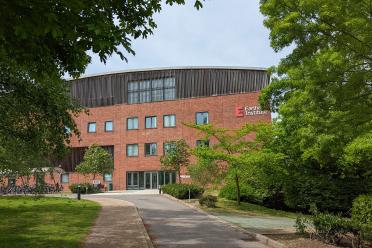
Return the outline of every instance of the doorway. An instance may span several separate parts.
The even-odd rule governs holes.
[[[157,189],[158,187],[158,172],[145,172],[145,189]]]

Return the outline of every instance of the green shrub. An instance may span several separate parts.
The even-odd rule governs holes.
[[[262,203],[264,196],[263,194],[249,185],[247,184],[243,184],[243,182],[240,186],[240,195],[241,193],[240,199],[241,201],[253,203],[262,204]],[[219,196],[226,199],[231,200],[236,200],[236,186],[234,182],[227,182],[221,189],[219,193]]]
[[[189,188],[190,190],[190,197],[193,198],[197,198],[201,196],[204,192],[204,189],[196,185],[192,184],[166,184],[168,185],[163,185],[161,188],[164,194],[165,193],[175,197],[179,199],[188,199],[189,197]]]
[[[98,193],[102,192],[100,188],[97,187],[92,184],[86,183],[83,183],[79,184],[71,184],[69,187],[72,193],[77,193],[78,189],[78,185],[80,185],[80,189],[82,194],[85,193],[87,194]]]
[[[208,195],[207,196],[203,196],[199,199],[199,203],[200,205],[204,205],[208,207],[209,208],[215,208],[216,206],[217,198],[216,196]]]
[[[372,195],[362,195],[358,197],[353,201],[352,214],[352,220],[357,224],[360,226],[362,239],[372,241]]]
[[[361,231],[360,226],[351,219],[340,217],[342,216],[325,213],[318,213],[318,211],[315,215],[307,217],[297,217],[295,226],[298,233],[303,234],[308,233],[311,237],[315,237],[327,243],[339,244],[341,240],[346,239],[350,240],[354,247],[365,247],[364,244],[365,244],[361,236]]]
[[[352,233],[358,235],[359,228],[349,219],[343,218],[339,216],[326,213],[319,213],[313,217],[313,224],[316,232],[318,236],[326,242],[334,244],[339,244],[342,238],[348,233]]]

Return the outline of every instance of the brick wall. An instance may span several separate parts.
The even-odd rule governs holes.
[[[247,123],[271,122],[271,114],[236,117],[236,107],[243,106],[258,106],[258,100],[259,92],[253,92],[251,93],[188,99],[169,101],[135,104],[129,105],[126,104],[93,108],[89,109],[89,114],[81,114],[76,120],[78,127],[81,131],[80,141],[74,136],[71,143],[72,147],[79,147],[88,146],[94,143],[101,145],[115,145],[114,163],[115,169],[113,175],[113,180],[114,190],[122,190],[126,188],[126,171],[155,171],[160,170],[160,157],[163,153],[163,143],[168,140],[172,140],[184,138],[191,147],[195,146],[196,140],[203,137],[196,131],[181,124],[184,123],[195,123],[195,116],[196,112],[209,112],[209,123],[219,127],[232,128],[238,128]],[[144,144],[153,142],[157,143],[158,155],[156,156],[145,157],[144,152]],[[176,114],[176,127],[172,128],[163,128],[163,115],[167,114]],[[126,144],[131,144],[134,143],[139,143],[139,157],[126,157]],[[138,117],[139,123],[139,130],[127,130],[126,122],[128,117]],[[145,116],[157,116],[157,129],[145,129]],[[88,122],[97,122],[97,128],[96,133],[87,133],[87,126]],[[109,120],[113,121],[114,128],[113,132],[104,132],[104,123]],[[75,177],[79,177],[74,175],[70,181],[75,181]]]

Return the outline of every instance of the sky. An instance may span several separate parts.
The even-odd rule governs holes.
[[[259,0],[205,0],[203,8],[198,11],[193,6],[193,0],[186,0],[187,5],[164,6],[161,12],[156,14],[154,18],[158,27],[154,30],[154,34],[146,39],[137,39],[132,41],[132,46],[136,53],[135,56],[127,54],[128,62],[122,61],[116,54],[107,60],[106,65],[102,63],[97,55],[92,55],[92,62],[87,68],[85,75],[123,70],[160,67],[189,66],[233,66],[256,67],[269,67],[278,63],[280,59],[286,55],[287,50],[276,54],[270,46],[269,31],[263,24],[264,17],[259,11]]]

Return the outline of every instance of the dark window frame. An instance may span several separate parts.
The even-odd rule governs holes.
[[[210,140],[196,140],[196,147],[203,145],[204,145],[208,147],[210,146]]]
[[[112,120],[107,120],[109,121],[105,121],[104,126],[104,131],[107,132],[113,132],[114,130],[114,125]],[[107,130],[106,125],[108,122],[111,122],[112,126],[112,130]]]
[[[88,122],[87,127],[87,133],[96,133],[97,131],[97,122]],[[89,130],[89,126],[92,124],[95,124],[95,131],[94,132],[90,132]]]
[[[173,141],[169,141],[167,142],[163,142],[163,155],[166,155],[166,151],[165,148],[166,144],[171,144],[172,142]]]
[[[156,142],[148,142],[150,143],[145,143],[144,146],[144,153],[145,157],[157,156],[158,154],[158,146]],[[146,146],[149,145],[150,145],[150,152],[151,150],[151,145],[154,144],[156,145],[156,153],[154,154],[147,154],[146,151]]]
[[[176,114],[165,114],[167,115],[163,115],[163,128],[175,128],[176,126],[177,121]],[[165,126],[165,117],[168,116],[174,116],[175,118],[175,123],[174,121],[175,125],[173,126]]]
[[[61,173],[60,178],[60,183],[63,184],[68,184],[69,182],[69,173],[68,172],[66,173]],[[64,182],[62,179],[64,175],[67,175],[67,182]]]
[[[128,104],[133,104],[151,102],[159,102],[163,101],[174,100],[177,98],[176,85],[176,80],[175,76],[172,76],[168,77],[158,77],[145,80],[141,80],[128,82],[128,86],[130,84],[137,84],[137,87],[133,87],[136,88],[132,90],[128,88],[127,99]],[[141,92],[149,92],[150,96],[149,97],[149,101],[141,101],[140,94],[141,96]],[[161,100],[153,100],[154,98],[154,91],[158,90],[162,91],[161,92]],[[174,97],[172,98],[166,97],[166,90],[168,90],[170,89],[174,90]],[[147,82],[145,81],[150,81],[150,87],[141,89],[140,85],[142,81],[143,82]],[[137,101],[133,102],[128,101],[130,100],[129,95],[132,94],[136,94],[136,97]],[[166,86],[165,80],[173,80],[174,84],[170,86]],[[160,80],[161,80],[161,86],[154,86],[153,82]]]
[[[210,123],[209,118],[209,111],[198,111],[200,112],[196,112],[195,115],[195,124],[198,125],[208,125]],[[197,118],[198,114],[204,114],[202,113],[207,113],[208,115],[208,120],[206,124],[202,123],[203,124],[198,124],[197,122]]]
[[[132,116],[134,117],[129,117],[127,118],[126,127],[127,130],[138,130],[139,128],[139,120],[138,116]],[[129,126],[128,123],[129,119],[137,119],[137,128],[129,129],[128,126]]]
[[[139,144],[137,143],[134,143],[130,144],[126,144],[126,157],[139,157]],[[128,148],[129,146],[133,146],[136,145],[137,147],[137,155],[129,155],[128,152]]]
[[[157,116],[145,116],[145,129],[157,129],[158,125],[157,122]],[[155,127],[147,127],[147,121],[146,123],[147,118],[156,118],[155,123]],[[152,124],[152,119],[151,122]]]

